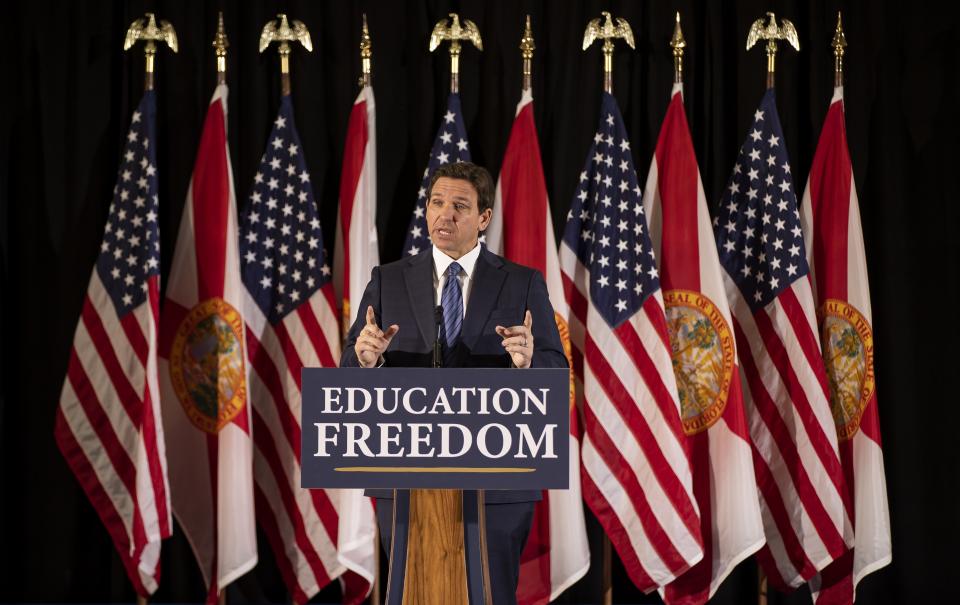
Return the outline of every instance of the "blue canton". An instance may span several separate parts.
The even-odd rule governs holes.
[[[160,274],[160,248],[158,222],[158,182],[156,162],[155,127],[156,102],[154,91],[147,91],[133,114],[125,145],[96,267],[99,277],[110,297],[120,318],[147,300],[148,278]]]
[[[246,287],[271,324],[276,324],[331,280],[331,272],[326,260],[317,208],[299,137],[295,128],[290,96],[283,96],[278,114],[255,178],[252,192],[240,225],[240,249],[243,281]]]
[[[600,121],[568,215],[563,239],[576,254],[581,264],[590,269],[590,296],[595,307],[611,327],[616,327],[639,311],[646,299],[660,288],[653,250],[647,228],[638,181],[623,120],[614,96],[603,92]]]
[[[451,92],[448,99],[448,106],[431,151],[428,164],[424,172],[414,212],[410,222],[403,249],[403,256],[413,256],[431,246],[425,214],[428,187],[433,174],[441,165],[463,161],[471,161],[466,132],[463,120],[459,95]]]
[[[713,220],[720,261],[754,311],[766,306],[795,281],[806,275],[808,271],[798,209],[787,152],[772,90],[768,90],[762,99],[725,191],[717,217]]]

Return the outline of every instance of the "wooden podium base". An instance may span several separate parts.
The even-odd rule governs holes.
[[[394,499],[392,541],[385,605],[423,605],[440,604],[487,605],[492,603],[486,550],[483,492],[433,489],[395,490]]]
[[[415,605],[429,603],[468,603],[467,575],[463,517],[463,493],[458,490],[431,490],[421,489],[411,491],[407,554],[405,570],[405,586],[402,605]]]

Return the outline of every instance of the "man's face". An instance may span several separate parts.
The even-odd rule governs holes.
[[[457,259],[473,249],[477,244],[479,233],[487,228],[492,214],[492,209],[487,209],[481,213],[478,209],[478,192],[468,180],[441,177],[435,182],[427,204],[426,219],[431,239],[434,245],[452,258]]]

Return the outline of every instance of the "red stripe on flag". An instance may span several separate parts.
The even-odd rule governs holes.
[[[817,418],[812,406],[790,360],[785,346],[776,331],[768,314],[761,310],[754,315],[758,331],[768,353],[789,393],[792,403],[796,410],[812,448],[834,487],[842,497],[845,510],[850,511],[849,499],[845,495],[845,489],[838,457],[833,455],[833,447]],[[808,364],[818,380],[818,386],[822,389],[826,389],[822,360],[819,356],[812,359],[805,355]],[[812,343],[813,337],[805,321],[801,318],[798,326],[791,318],[794,335],[803,349],[802,341],[807,337]],[[789,318],[792,313],[800,312],[798,302],[788,296],[780,300]],[[824,401],[829,402],[829,389],[824,391]],[[797,305],[795,309],[787,311],[787,306]],[[793,294],[789,287],[781,295],[788,293]]]
[[[710,590],[713,560],[713,524],[711,486],[710,441],[709,432],[705,431],[689,437],[690,451],[690,459],[696,472],[692,473],[694,494],[699,506],[704,556],[700,561],[666,587],[663,601],[672,605],[699,605],[707,602]]]
[[[349,284],[350,250],[350,240],[349,236],[355,197],[363,167],[364,155],[368,140],[366,101],[354,104],[349,117],[344,153],[340,184],[340,213],[341,241],[343,245],[343,299],[350,300]]]
[[[129,556],[130,541],[121,517],[99,480],[85,453],[81,448],[63,414],[62,408],[58,408],[56,412],[54,435],[58,447],[110,535],[131,582],[139,595],[146,597],[150,594],[143,585],[138,570],[138,562]],[[154,578],[158,581],[160,572],[158,564]]]
[[[629,355],[641,377],[649,390],[668,427],[679,443],[683,444],[687,441],[680,421],[676,402],[664,383],[653,360],[641,341],[633,325],[628,322],[624,322],[613,331],[626,351]],[[669,355],[670,348],[665,348],[664,354]]]
[[[818,297],[821,301],[828,298],[848,300],[848,274],[849,210],[851,198],[852,178],[852,167],[848,150],[844,123],[843,102],[833,102],[828,111],[810,170],[809,186],[814,225],[813,250]]]
[[[516,591],[517,605],[544,605],[549,602],[551,591],[550,552],[549,493],[544,489],[541,501],[537,502],[531,527],[528,537],[520,558],[520,574]]]
[[[503,204],[504,246],[504,256],[514,262],[538,269],[546,276],[546,231],[543,227],[547,209],[547,192],[541,168],[541,158],[533,114],[533,103],[527,103],[514,120],[503,161],[500,179]]]
[[[119,322],[135,355],[142,365],[146,367],[149,351],[149,345],[141,327],[134,312],[124,314],[120,319]],[[151,321],[155,324],[153,318],[157,316],[155,314],[151,317]],[[151,280],[156,280],[156,277],[152,277]]]
[[[248,326],[247,335],[247,343],[252,367],[262,383],[270,394],[283,430],[292,452],[294,453],[299,464],[301,443],[299,421],[293,416],[286,399],[286,395],[280,373],[274,362]],[[262,405],[270,405],[264,398],[257,398],[262,401]],[[258,443],[258,436],[254,433],[254,438]],[[254,398],[252,392],[251,402]]]
[[[612,544],[615,548],[623,564],[628,576],[641,591],[648,592],[658,587],[644,568],[632,546],[626,531],[618,516],[590,476],[589,472],[581,472],[581,486],[584,499],[604,529]]]
[[[699,533],[699,521],[696,510],[687,493],[657,442],[653,432],[632,394],[627,391],[588,332],[585,338],[585,359],[607,396],[609,401],[618,411],[625,424],[629,427],[644,454],[651,469],[669,501],[688,530],[695,536]],[[586,414],[587,407],[585,402],[584,413]]]
[[[142,402],[140,397],[131,384],[121,365],[100,317],[88,296],[85,300],[82,308],[81,319],[94,346],[103,368],[106,372],[121,404],[132,424],[136,427],[140,427]],[[112,308],[106,312],[112,312]]]
[[[309,536],[301,513],[294,494],[288,483],[289,478],[280,454],[267,425],[259,413],[255,411],[253,415],[253,419],[257,448],[260,454],[271,470],[283,507],[294,533],[293,537],[295,542],[316,574],[319,569],[325,576],[324,566]],[[269,516],[276,513],[269,507],[262,509],[258,506],[258,517]]]
[[[681,288],[700,292],[698,197],[698,167],[685,115],[682,96],[679,92],[674,95],[666,113],[655,151],[658,184],[662,213],[662,236],[659,254],[660,279],[663,289]]]
[[[650,498],[657,498],[658,494],[646,494],[630,464],[623,456],[620,447],[612,441],[603,426],[596,417],[585,396],[584,415],[587,433],[597,452],[625,492],[643,528],[646,539],[659,557],[672,573],[679,574],[689,567],[678,549],[650,506]],[[648,450],[657,448],[644,447],[644,441],[637,441],[646,454]],[[654,468],[658,465],[647,456],[647,462]],[[635,426],[631,419],[624,417],[625,424]],[[627,543],[620,546],[632,550],[632,546]],[[650,433],[647,443],[655,443]],[[659,479],[660,473],[654,470]],[[668,496],[668,500],[674,500]]]
[[[366,597],[370,587],[370,583],[365,578],[354,572],[348,569],[340,577],[342,589],[342,598],[341,603],[344,605],[360,605],[366,601]]]
[[[796,444],[775,403],[767,391],[753,358],[749,353],[741,356],[741,365],[747,378],[754,404],[763,421],[771,435],[779,453],[789,474],[802,506],[806,511],[825,546],[832,556],[839,556],[845,548],[844,541],[838,529],[828,515],[820,498],[812,484],[798,452]],[[767,351],[777,364],[776,355],[785,356],[785,351],[776,334],[766,334],[764,340],[768,342]],[[797,380],[791,369],[787,369],[788,378],[781,375],[791,395],[797,390],[802,390],[798,384],[788,382]],[[734,318],[734,329],[737,340],[744,343],[748,342],[738,322]],[[787,525],[777,524],[782,535],[794,531],[788,519],[784,519]],[[763,481],[757,481],[762,491],[764,487]],[[765,312],[760,312],[756,315],[766,317]],[[759,479],[760,469],[755,465]],[[767,491],[763,497],[767,499]]]
[[[784,550],[793,566],[804,579],[808,579],[816,574],[816,570],[806,553],[795,530],[791,524],[791,514],[787,510],[783,497],[767,464],[755,447],[752,451],[754,468],[757,480],[757,484],[768,510],[776,525],[778,534]],[[786,587],[785,582],[780,583]]]
[[[180,325],[188,314],[190,310],[169,298],[165,298],[161,322],[161,328],[158,335],[158,349],[157,353],[160,358],[169,359],[173,341]]]
[[[192,194],[192,205],[194,228],[193,238],[195,249],[197,297],[199,301],[223,296],[226,267],[228,214],[230,209],[230,184],[226,153],[226,137],[222,99],[218,99],[209,106],[202,132],[193,173]]]
[[[294,380],[299,393],[301,387],[301,371],[303,364],[298,352],[283,322],[282,321],[272,326],[283,355],[287,370],[290,375]],[[282,400],[286,401],[285,396]]]
[[[145,448],[155,506],[157,513],[161,537],[167,537],[171,536],[170,517],[168,509],[166,487],[164,480],[164,471],[156,445],[158,441],[157,422],[152,405],[153,394],[146,386],[143,408],[141,429],[146,446]]]
[[[136,471],[133,463],[117,436],[100,400],[91,384],[74,348],[71,352],[71,356],[68,365],[67,377],[85,414],[87,422],[97,435],[103,447],[110,460],[114,470],[130,494],[135,500],[135,483]]]
[[[302,304],[297,308],[296,312],[304,327],[304,332],[309,339],[311,344],[319,359],[320,367],[337,367],[337,363],[334,360],[324,333],[310,304]]]
[[[286,557],[285,544],[277,524],[273,516],[261,511],[270,511],[269,503],[259,486],[255,486],[254,495],[258,521],[265,533],[275,555],[279,570],[288,589],[291,593],[292,599],[297,605],[302,605],[310,599],[304,592],[299,582],[291,560]],[[326,575],[324,570],[325,581],[318,579],[318,588],[322,588],[331,581]]]

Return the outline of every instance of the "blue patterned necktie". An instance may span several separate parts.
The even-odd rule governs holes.
[[[458,277],[463,268],[456,262],[452,262],[447,269],[447,278],[442,292],[441,303],[443,313],[445,349],[444,354],[444,366],[449,365],[451,354],[459,339],[463,320],[463,301],[460,283]]]

